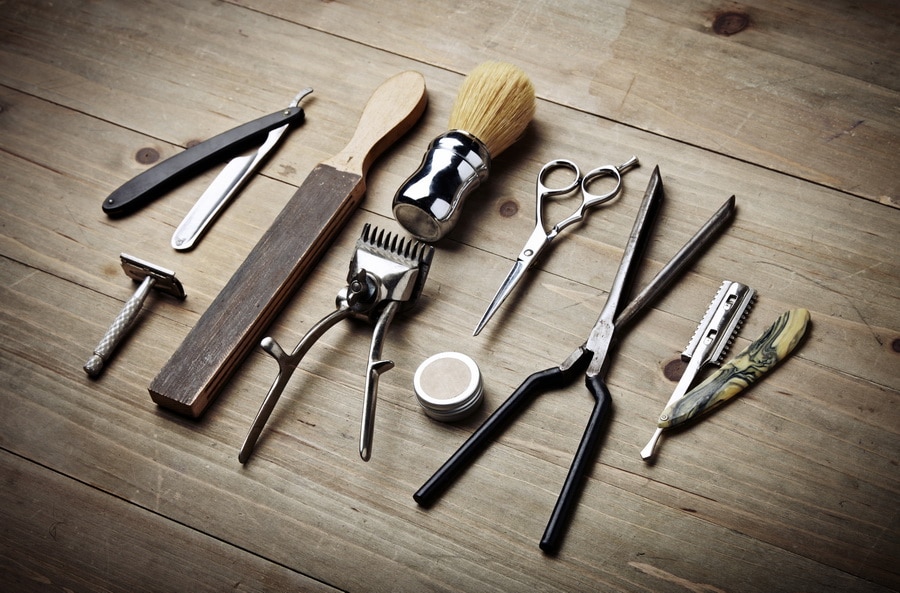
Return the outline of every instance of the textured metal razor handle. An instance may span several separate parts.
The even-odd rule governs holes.
[[[146,276],[136,291],[125,304],[95,349],[93,354],[85,364],[83,368],[90,377],[97,377],[102,371],[106,361],[122,339],[128,333],[142,308],[143,304],[156,281],[152,276]]]

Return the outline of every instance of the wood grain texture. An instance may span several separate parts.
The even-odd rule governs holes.
[[[61,0],[7,3],[0,25],[0,343],[0,590],[182,590],[501,591],[777,591],[887,592],[900,590],[900,518],[898,513],[900,281],[896,156],[898,142],[896,10],[890,2],[727,4],[658,2],[488,3],[234,2]],[[394,191],[421,160],[421,147],[442,131],[463,75],[485,58],[517,62],[533,78],[539,97],[534,124],[495,164],[490,181],[468,202],[461,222],[439,246],[414,318],[393,323],[384,351],[398,366],[379,381],[378,455],[366,465],[356,455],[360,396],[371,328],[350,323],[330,331],[309,354],[267,427],[266,447],[242,468],[236,452],[277,369],[269,357],[252,352],[222,389],[217,404],[197,421],[172,414],[149,401],[145,390],[313,169],[345,147],[371,90],[398,71],[419,70],[428,82],[429,107],[418,125],[369,171],[365,198],[268,330],[282,343],[293,343],[330,310],[363,222],[398,231],[389,214]],[[681,280],[622,336],[607,377],[617,408],[558,557],[545,559],[535,545],[565,474],[592,403],[580,384],[541,399],[429,510],[418,509],[411,495],[530,372],[554,365],[584,339],[603,302],[653,164],[660,164],[667,199],[637,283],[639,288],[729,195],[737,195],[737,217]],[[659,461],[648,466],[638,454],[677,378],[677,357],[724,277],[749,284],[761,295],[734,348],[740,351],[782,311],[805,306],[815,319],[801,349],[727,411],[704,420],[702,430],[671,431]],[[307,116],[196,249],[184,255],[167,247],[173,230],[216,172],[187,182],[137,215],[110,222],[99,208],[104,196],[159,158],[275,109],[307,85],[317,90],[303,106]],[[547,253],[511,302],[477,339],[470,332],[533,226],[533,176],[551,158],[570,157],[583,168],[620,162],[635,153],[644,165],[626,176],[623,196],[594,213]],[[134,289],[116,261],[123,251],[176,271],[190,296],[184,303],[156,298],[98,382],[84,377],[83,359]],[[462,424],[439,423],[423,415],[412,392],[413,371],[426,356],[445,350],[463,351],[479,363],[485,379],[485,406]],[[725,37],[712,29],[721,11],[749,12],[751,26]]]
[[[413,0],[396,2],[388,9],[362,2],[321,3],[312,8],[281,0],[240,0],[241,4],[323,31],[339,31],[342,36],[462,73],[486,58],[512,61],[530,74],[540,98],[617,121],[624,121],[648,131],[897,207],[900,203],[892,140],[899,130],[892,98],[899,88],[900,40],[890,32],[900,17],[891,1],[871,2],[834,16],[845,5],[834,2],[813,6],[796,2],[724,4],[698,2],[663,8],[658,0],[602,2],[579,0],[551,6],[503,0],[489,4],[467,0],[437,9]],[[403,26],[373,27],[369,24],[378,17],[401,19]],[[742,22],[739,31],[722,23],[728,18]],[[864,167],[845,167],[859,157]]]
[[[161,518],[148,510],[111,497],[106,493],[4,452],[0,458],[5,487],[0,490],[0,500],[5,507],[17,509],[18,513],[6,515],[0,546],[0,581],[8,591],[44,591],[142,590],[157,589],[219,592],[225,590],[257,591],[290,590],[334,592],[334,588],[247,554],[202,532]],[[61,496],[67,504],[58,504]],[[154,583],[146,582],[150,574]]]

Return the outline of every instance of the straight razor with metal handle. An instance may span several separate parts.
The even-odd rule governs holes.
[[[788,356],[795,348],[805,334],[810,316],[808,310],[800,308],[789,311],[781,315],[760,337],[711,376],[679,400],[665,409],[659,417],[658,426],[663,429],[674,427],[707,413],[737,395]]]
[[[193,417],[201,415],[249,352],[259,344],[263,334],[355,210],[365,193],[367,173],[374,159],[412,127],[426,109],[425,79],[418,72],[408,71],[393,76],[376,89],[365,106],[354,135],[342,151],[317,165],[311,172],[197,323],[148,387],[152,398],[159,405]]]
[[[276,128],[303,121],[304,113],[301,107],[292,106],[238,126],[184,150],[134,177],[114,191],[103,201],[102,210],[111,217],[123,216],[138,210],[191,177],[231,156],[262,142],[263,136]]]

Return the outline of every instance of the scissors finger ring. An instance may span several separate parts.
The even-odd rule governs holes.
[[[621,191],[622,185],[622,175],[630,169],[638,165],[638,161],[637,157],[633,157],[618,167],[609,165],[598,167],[585,174],[581,181],[581,186],[586,207],[593,207],[604,203],[614,198]],[[616,178],[616,184],[612,190],[604,194],[594,194],[589,190],[590,186],[594,181],[607,176]]]
[[[539,200],[548,197],[555,197],[569,193],[578,187],[582,180],[581,171],[576,163],[567,159],[556,159],[546,163],[541,169],[537,178],[537,195]],[[547,184],[547,179],[550,174],[558,169],[566,169],[575,174],[572,180],[563,186],[559,187],[549,187]]]

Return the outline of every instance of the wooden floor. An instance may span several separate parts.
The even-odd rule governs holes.
[[[3,3],[0,36],[0,586],[2,591],[402,591],[879,592],[900,590],[900,13],[894,0],[860,2],[476,1],[321,2],[280,0],[34,0]],[[394,191],[417,166],[428,142],[446,129],[451,105],[465,73],[484,60],[511,60],[531,76],[538,96],[536,118],[521,141],[494,160],[491,178],[468,202],[460,225],[439,244],[419,306],[394,320],[383,351],[397,366],[381,376],[372,460],[364,463],[356,451],[371,327],[359,322],[339,324],[310,351],[276,409],[249,464],[240,465],[236,453],[278,368],[261,349],[251,353],[202,419],[191,420],[156,407],[146,388],[314,166],[344,148],[373,89],[398,72],[416,70],[426,77],[429,106],[420,122],[372,166],[363,203],[268,332],[289,349],[319,319],[330,313],[364,222],[403,232],[390,213]],[[640,200],[655,165],[662,171],[666,201],[639,278],[642,286],[732,193],[739,209],[728,230],[619,341],[608,372],[615,412],[559,553],[548,557],[537,546],[592,405],[582,381],[540,398],[431,509],[420,508],[411,496],[529,373],[557,365],[586,338],[605,300]],[[760,296],[734,347],[743,348],[785,310],[803,306],[811,312],[811,330],[793,356],[744,395],[690,428],[665,437],[654,465],[638,456],[679,376],[679,356],[723,278],[751,285]],[[316,90],[303,104],[307,115],[193,252],[171,250],[170,234],[219,169],[203,173],[132,216],[111,220],[100,209],[106,195],[150,165],[241,123],[277,110],[307,85]],[[585,168],[622,162],[637,154],[642,166],[626,175],[624,194],[563,234],[480,337],[471,332],[532,229],[534,176],[550,158],[571,158]],[[485,406],[470,420],[450,425],[428,419],[415,401],[411,377],[423,358],[447,349],[472,355],[484,371]],[[118,266],[123,251],[176,271],[189,296],[184,302],[153,294],[136,327],[96,381],[81,366],[135,287]]]

